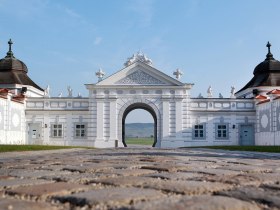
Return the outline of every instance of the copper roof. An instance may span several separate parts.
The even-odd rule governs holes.
[[[267,45],[268,49],[268,53],[265,60],[256,66],[253,73],[254,73],[254,77],[240,90],[237,93],[242,91],[248,88],[254,87],[265,86],[280,86],[280,63],[278,60],[274,59],[272,54],[270,51],[270,45],[269,41]]]
[[[19,59],[15,58],[11,49],[11,45],[13,44],[11,40],[10,39],[8,43],[9,45],[9,50],[7,53],[6,57],[2,59],[0,59],[0,84],[14,84],[27,85],[32,86],[42,91],[44,90],[40,87],[29,78],[27,74],[28,70],[27,66],[21,61]]]

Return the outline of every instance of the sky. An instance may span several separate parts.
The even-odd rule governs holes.
[[[0,57],[4,57],[8,49],[7,41],[11,38],[14,43],[13,48],[14,56],[25,62],[29,70],[28,74],[37,84],[43,88],[50,84],[50,92],[53,97],[62,92],[66,97],[68,85],[72,87],[74,96],[80,93],[85,97],[89,96],[84,84],[97,83],[95,73],[100,67],[104,70],[107,76],[123,68],[123,63],[134,53],[140,50],[152,59],[154,67],[171,76],[175,69],[180,68],[184,74],[180,80],[185,83],[194,83],[191,93],[191,97],[196,97],[201,93],[204,97],[210,84],[215,98],[221,93],[225,97],[230,97],[230,87],[235,86],[236,90],[241,89],[252,77],[255,66],[264,60],[267,52],[266,44],[268,40],[272,43],[271,51],[276,59],[280,59],[280,29],[279,25],[280,17],[280,0],[274,0],[145,0],[0,0]]]

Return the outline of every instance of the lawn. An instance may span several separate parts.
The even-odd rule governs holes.
[[[45,150],[52,150],[63,149],[80,148],[88,148],[90,147],[85,147],[67,146],[59,146],[41,145],[0,145],[0,153],[3,152],[21,151],[28,151]]]
[[[148,145],[152,146],[154,142],[154,138],[126,138],[125,142],[129,145],[129,144],[142,145]]]
[[[199,147],[202,148],[219,149],[235,151],[250,151],[261,152],[265,152],[280,153],[280,146],[207,146],[203,147]]]

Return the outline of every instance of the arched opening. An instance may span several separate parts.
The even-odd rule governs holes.
[[[127,107],[123,114],[122,121],[122,142],[125,147],[127,147],[126,138],[126,132],[125,125],[126,119],[129,113],[134,110],[139,109],[140,109],[148,111],[151,115],[153,119],[154,124],[153,135],[153,139],[152,147],[156,147],[155,146],[157,142],[157,117],[155,112],[149,105],[142,103],[136,103]]]

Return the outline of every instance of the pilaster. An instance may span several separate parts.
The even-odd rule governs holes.
[[[115,99],[111,99],[110,102],[110,140],[117,140],[117,108],[116,101]]]
[[[97,120],[96,124],[97,140],[103,140],[104,138],[104,116],[103,118],[104,114],[104,104],[103,100],[97,100]]]
[[[169,101],[168,99],[164,99],[162,102],[162,129],[163,139],[169,136]]]
[[[176,136],[177,138],[181,138],[182,136],[182,122],[183,124],[182,119],[183,114],[182,111],[182,99],[178,99],[175,101],[176,113]]]

